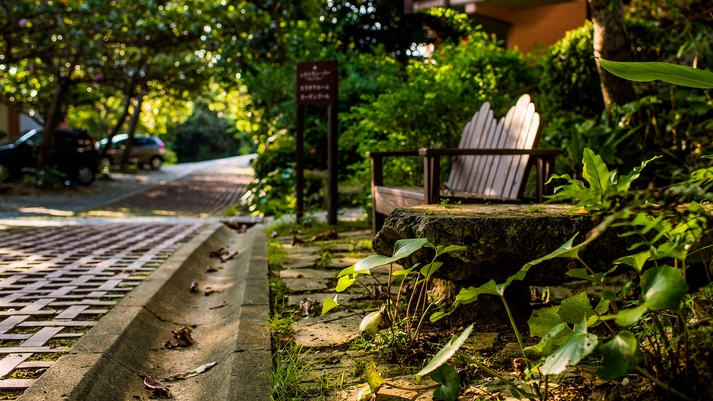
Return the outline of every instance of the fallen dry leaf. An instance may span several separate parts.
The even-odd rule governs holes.
[[[154,397],[163,398],[172,398],[169,388],[159,382],[152,377],[148,375],[144,377],[144,384],[147,389],[152,391]]]
[[[209,307],[210,310],[213,310],[221,308],[228,305],[228,303],[224,301],[222,304],[212,307]]]
[[[205,289],[204,294],[205,296],[209,296],[213,294],[214,293],[219,293],[223,291],[221,290],[216,290],[209,287],[206,287],[206,291]]]
[[[309,316],[311,309],[315,306],[316,302],[313,300],[306,298],[304,298],[304,299],[300,301],[299,306],[301,311],[303,312],[304,316]]]
[[[198,291],[198,284],[195,282],[191,282],[189,289],[190,291],[194,293]]]
[[[216,272],[221,268],[217,268],[212,266],[208,266],[206,269],[206,272],[213,273],[211,272]]]
[[[304,243],[304,241],[300,239],[295,235],[294,234],[292,240],[291,245],[293,246],[297,244]]]
[[[278,237],[279,235],[279,233],[277,231],[273,230],[270,234],[271,237],[274,238]]]
[[[176,343],[172,343],[171,340],[167,341],[164,345],[165,348],[169,349],[181,347],[186,347],[194,344],[194,341],[191,335],[192,331],[190,327],[184,326],[179,329],[172,332]]]
[[[238,255],[238,251],[236,251],[234,252],[220,257],[221,261],[223,263],[234,258],[234,257]]]
[[[199,367],[188,372],[178,374],[170,376],[164,379],[167,381],[172,381],[181,380],[196,376],[203,373],[211,368],[217,364],[217,362],[210,362],[200,366]]]
[[[311,241],[323,241],[336,239],[338,238],[338,234],[336,230],[331,230],[331,231],[325,234],[317,235],[313,237],[312,237]]]
[[[209,257],[213,258],[217,258],[222,259],[223,256],[229,254],[229,252],[226,248],[222,247],[220,249],[214,250],[209,253]]]

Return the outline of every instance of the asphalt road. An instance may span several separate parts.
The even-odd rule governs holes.
[[[182,178],[194,172],[201,171],[209,171],[237,175],[252,175],[252,170],[249,163],[256,155],[252,154],[242,156],[199,162],[163,166],[159,171],[143,170],[136,174],[112,173],[108,179],[99,179],[89,187],[80,187],[68,188],[58,191],[38,191],[32,188],[23,187],[22,183],[5,184],[0,187],[0,219],[35,216],[78,217],[80,212],[101,208],[131,196]]]

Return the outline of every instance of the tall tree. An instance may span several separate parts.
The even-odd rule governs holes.
[[[595,57],[601,57],[608,60],[621,61],[632,61],[631,50],[621,0],[588,0],[594,29],[593,44]],[[624,104],[636,100],[636,96],[631,82],[615,76],[602,68],[598,61],[597,66],[601,84],[601,88],[607,114],[611,115],[612,104]]]

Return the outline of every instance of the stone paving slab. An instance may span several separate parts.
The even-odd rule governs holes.
[[[299,346],[314,348],[318,348],[337,347],[347,343],[359,336],[358,328],[362,318],[351,312],[335,312],[323,316],[307,318],[294,323],[295,336],[294,341]]]

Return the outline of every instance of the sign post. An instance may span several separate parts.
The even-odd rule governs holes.
[[[304,106],[308,105],[324,107],[328,107],[328,201],[327,220],[329,225],[337,225],[337,205],[338,197],[337,184],[338,118],[337,114],[338,104],[338,64],[336,60],[307,62],[297,63],[297,82],[296,105],[297,118],[296,135],[296,212],[297,222],[301,221],[304,211]]]

